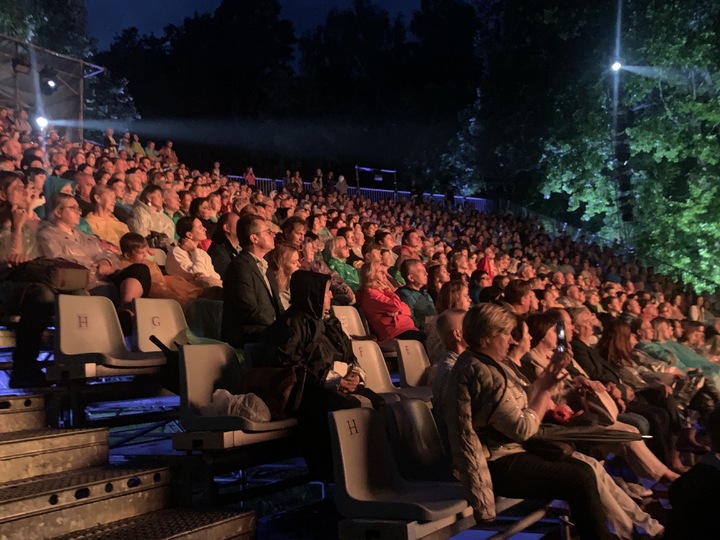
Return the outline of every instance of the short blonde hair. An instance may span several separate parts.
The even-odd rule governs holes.
[[[487,303],[482,303],[470,309],[467,313],[463,321],[462,329],[465,340],[471,348],[479,345],[482,340],[493,338],[503,333],[510,333],[515,327],[517,323],[517,319],[515,315],[506,309],[495,304]]]

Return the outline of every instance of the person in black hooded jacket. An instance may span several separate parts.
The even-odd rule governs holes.
[[[363,395],[376,407],[382,402],[381,398],[362,384],[363,373],[358,365],[349,339],[344,332],[339,321],[330,310],[331,292],[329,275],[298,269],[290,279],[290,306],[264,334],[263,363],[268,366],[302,365],[306,370],[306,377],[299,409],[294,413],[304,434],[305,457],[309,472],[322,481],[332,481],[332,461],[327,413],[336,410],[359,407],[362,403],[354,395]]]

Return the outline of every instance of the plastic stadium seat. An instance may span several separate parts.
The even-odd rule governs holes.
[[[203,416],[199,411],[204,407],[211,404],[213,392],[218,389],[226,389],[232,394],[239,394],[240,381],[242,376],[239,363],[234,349],[226,344],[203,344],[199,345],[186,345],[180,348],[180,419],[183,426],[187,431],[226,431],[239,430],[257,432],[277,431],[295,426],[297,421],[292,419],[264,422],[256,422],[236,416]]]
[[[154,372],[166,363],[165,357],[160,353],[142,353],[130,352],[127,348],[114,305],[107,297],[95,296],[59,295],[57,303],[57,325],[55,351],[55,365],[48,373],[51,379],[56,372],[66,376],[69,371],[82,378],[88,377],[150,373]],[[66,366],[84,366],[83,370],[67,370]]]
[[[418,480],[438,480],[449,481],[453,480],[451,459],[446,453],[436,424],[431,412],[423,401],[414,399],[409,399],[388,404],[385,408],[387,419],[387,429],[398,464],[404,478]]]
[[[159,351],[158,347],[149,340],[150,336],[154,335],[166,346],[172,350],[178,350],[175,344],[182,345],[188,344],[187,323],[181,306],[177,301],[170,299],[159,299],[139,298],[134,300],[135,326],[136,333],[135,338],[137,349],[142,352],[155,352]]]
[[[406,388],[398,388],[393,385],[388,369],[379,346],[375,341],[353,341],[352,346],[360,366],[365,372],[365,383],[368,388],[385,397],[391,394],[395,394],[404,399],[420,399],[426,402],[430,402],[432,395],[432,389],[428,387]]]
[[[360,311],[353,306],[332,306],[333,312],[340,322],[342,327],[346,334],[350,339],[366,340],[375,338],[369,334]],[[397,354],[395,344],[395,340],[391,339],[378,342],[384,357],[387,359],[395,358]]]
[[[404,480],[399,473],[379,413],[370,409],[356,408],[329,413],[336,489],[335,499],[338,510],[343,516],[354,519],[399,520],[430,522],[454,516],[461,518],[468,506],[459,483],[419,482]]]
[[[349,338],[354,339],[367,336],[367,332],[359,312],[352,306],[338,306],[331,306],[335,316],[340,322],[343,329]]]
[[[430,363],[423,345],[419,341],[413,340],[397,340],[396,344],[398,355],[398,363],[400,378],[400,383],[402,387],[410,387],[427,386]]]

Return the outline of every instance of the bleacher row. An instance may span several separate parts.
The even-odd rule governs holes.
[[[476,524],[473,515],[453,474],[430,409],[431,388],[419,385],[426,380],[430,364],[421,343],[402,339],[394,342],[401,387],[394,386],[381,347],[368,334],[360,313],[353,306],[334,306],[335,313],[352,343],[368,387],[386,398],[385,412],[364,408],[330,413],[335,475],[335,504],[344,519],[339,523],[339,538],[447,538]],[[201,502],[212,505],[224,502],[213,479],[217,472],[215,463],[230,458],[241,468],[301,452],[296,419],[290,418],[265,422],[207,412],[217,389],[236,392],[245,370],[252,365],[252,354],[241,361],[236,350],[224,343],[189,344],[187,324],[181,306],[172,299],[135,299],[135,335],[125,340],[112,302],[104,297],[58,295],[54,364],[47,369],[48,379],[66,385],[104,377],[158,377],[167,388],[174,385],[168,378],[176,376],[180,398],[179,419],[184,431],[173,435],[173,449],[204,456]],[[549,509],[541,503],[523,519],[493,537],[501,538],[544,517]],[[498,513],[520,501],[498,501]],[[171,369],[176,360],[178,370]]]

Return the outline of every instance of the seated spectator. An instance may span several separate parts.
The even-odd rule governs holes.
[[[504,289],[504,299],[514,313],[521,316],[537,310],[538,304],[537,298],[532,289],[529,281],[519,280],[511,280]]]
[[[406,284],[399,269],[394,265],[391,251],[384,248],[381,251],[381,263],[387,268],[388,278],[389,282],[396,288],[402,287]]]
[[[21,315],[16,330],[16,344],[12,354],[13,366],[9,384],[10,388],[37,387],[46,385],[45,377],[36,361],[39,354],[42,333],[48,325],[54,312],[55,300],[54,292],[48,287],[40,283],[29,282],[24,279],[22,269],[24,264],[40,255],[36,239],[36,222],[28,219],[30,210],[27,206],[27,199],[23,183],[19,175],[10,171],[1,171],[0,176],[0,262],[2,266],[0,273],[0,312],[4,315]]]
[[[435,306],[432,298],[427,291],[426,287],[427,285],[428,273],[424,265],[421,261],[413,259],[406,259],[401,266],[401,273],[406,283],[406,285],[397,289],[396,294],[409,306],[411,313],[411,317],[417,328],[421,330],[424,328],[426,317],[435,316]]]
[[[363,258],[357,254],[356,243],[356,239],[354,231],[351,227],[340,227],[337,232],[337,237],[341,237],[345,239],[350,253],[346,261],[350,265],[357,269],[362,264]],[[362,254],[361,247],[360,245],[360,254]]]
[[[221,276],[215,271],[210,255],[199,247],[200,243],[207,239],[206,231],[199,219],[191,217],[184,217],[179,220],[176,226],[177,234],[180,239],[177,245],[171,246],[168,251],[166,263],[166,270],[169,275],[178,276],[201,283],[206,287],[222,286]]]
[[[469,281],[469,293],[474,306],[479,303],[480,292],[485,288],[491,286],[492,282],[492,279],[488,273],[484,270],[475,270],[471,275]],[[448,278],[449,280],[449,273]]]
[[[237,256],[240,251],[240,245],[237,236],[237,223],[240,218],[234,211],[221,216],[217,224],[215,232],[212,238],[212,242],[208,250],[215,271],[219,276],[223,277],[231,261]]]
[[[116,201],[116,196],[112,189],[106,186],[100,185],[96,185],[91,192],[91,198],[94,202],[93,211],[87,215],[86,220],[92,231],[96,235],[103,241],[114,246],[119,247],[122,236],[130,231],[128,226],[117,218],[114,213]]]
[[[143,173],[138,169],[128,169],[125,174],[125,183],[126,185],[125,194],[122,201],[125,206],[132,208],[138,196],[142,193],[143,187]]]
[[[94,177],[88,173],[78,172],[74,174],[75,188],[75,197],[80,206],[83,218],[85,217],[92,211],[94,206],[91,194],[92,189],[96,184]]]
[[[403,234],[401,242],[401,245],[394,248],[398,256],[396,263],[397,267],[401,267],[403,261],[407,259],[416,259],[420,260],[420,251],[422,247],[422,240],[415,229],[410,229]]]
[[[427,267],[428,277],[427,291],[435,303],[437,302],[437,296],[442,286],[446,283],[450,281],[450,276],[445,265],[438,263],[432,263]]]
[[[107,181],[107,186],[112,190],[115,195],[115,203],[113,213],[118,220],[126,224],[130,217],[132,209],[132,205],[126,205],[124,201],[126,190],[126,184],[124,178],[118,177],[112,177]]]
[[[50,258],[62,258],[82,265],[90,269],[90,282],[88,288],[92,292],[110,281],[119,285],[131,274],[124,271],[121,275],[117,274],[120,268],[119,259],[111,250],[104,248],[96,237],[79,231],[80,210],[76,200],[71,196],[64,193],[58,193],[53,196],[51,204],[50,222],[42,226],[37,235],[39,249],[42,256]],[[140,275],[120,288],[120,300],[123,305],[129,304],[133,298],[140,297],[149,287],[149,274],[139,269]],[[138,266],[134,265],[132,272]]]
[[[391,250],[392,256],[392,265],[396,264],[398,257],[396,253],[392,252],[396,247],[396,243],[394,235],[390,231],[384,230],[378,230],[374,236],[374,240],[382,249],[386,249]]]
[[[264,219],[257,216],[246,216],[239,220],[237,226],[237,238],[243,250],[231,262],[225,275],[224,298],[222,324],[222,339],[234,347],[242,347],[247,343],[256,343],[262,339],[262,333],[279,317],[283,310],[275,275],[269,268],[264,257],[275,248],[274,236]]]
[[[323,481],[332,481],[333,473],[331,449],[327,417],[329,411],[358,407],[362,404],[353,394],[363,395],[379,406],[381,402],[378,396],[364,387],[362,380],[363,372],[358,366],[350,340],[346,337],[340,323],[330,310],[332,295],[328,276],[298,269],[290,279],[291,305],[267,331],[263,340],[264,348],[263,361],[265,365],[276,366],[301,365],[306,367],[307,373],[299,409],[296,413],[303,435],[305,458],[310,474]]]
[[[514,377],[504,374],[502,364],[508,350],[511,332],[516,324],[515,317],[500,307],[490,304],[480,304],[463,321],[463,334],[470,349],[461,355],[452,370],[445,396],[445,417],[454,464],[466,489],[477,519],[487,520],[495,517],[495,496],[557,498],[568,501],[578,532],[582,538],[611,538],[605,528],[606,516],[600,497],[598,484],[591,467],[577,459],[553,462],[522,450],[521,443],[537,433],[541,419],[551,405],[549,397],[559,380],[553,370],[562,367],[562,362],[552,362],[550,370],[538,380],[536,391],[525,393]],[[502,450],[508,445],[517,446],[513,454]],[[496,411],[501,408],[502,414],[491,414],[486,411]],[[496,429],[479,429],[491,426]]]
[[[189,211],[189,215],[198,219],[199,219],[206,231],[209,238],[213,236],[216,227],[216,223],[212,221],[213,211],[208,199],[204,197],[199,197],[192,200]]]
[[[462,280],[452,280],[443,285],[438,295],[438,299],[435,305],[438,316],[431,316],[426,318],[424,330],[427,336],[426,345],[427,354],[432,365],[436,364],[440,361],[442,354],[442,340],[437,328],[438,317],[447,310],[454,309],[460,309],[464,312],[468,311],[472,304],[468,292],[468,287]]]
[[[386,268],[379,262],[365,263],[360,271],[361,287],[358,291],[357,300],[359,306],[363,311],[371,329],[381,342],[390,339],[414,339],[425,343],[425,334],[418,330],[412,318],[410,309],[393,290],[387,279]]]
[[[333,302],[342,305],[349,305],[355,303],[355,294],[349,285],[342,279],[338,273],[330,269],[320,254],[323,245],[316,235],[307,231],[301,254],[301,263],[303,269],[324,274],[331,276],[331,290],[333,293]]]
[[[301,268],[300,257],[300,251],[291,244],[277,244],[273,250],[267,254],[266,258],[268,262],[270,270],[275,273],[278,286],[280,300],[284,309],[287,310],[290,305],[290,282],[292,274],[296,271]]]
[[[636,394],[633,387],[625,384],[616,368],[593,347],[589,345],[593,332],[594,316],[585,308],[575,308],[568,311],[572,317],[573,330],[573,337],[571,344],[575,360],[583,369],[590,379],[603,383],[612,397],[618,402],[618,408],[622,414],[618,418],[622,421],[634,425],[638,425],[627,413],[642,416],[649,424],[649,430],[653,438],[648,441],[648,446],[659,459],[667,465],[671,465],[670,416],[666,407],[662,407],[652,404],[641,395]]]
[[[132,232],[136,232],[147,238],[151,236],[156,237],[155,246],[165,248],[175,239],[175,222],[163,212],[163,196],[161,187],[154,185],[148,185],[136,199],[128,222],[128,226]]]
[[[352,289],[353,293],[356,293],[360,285],[358,273],[356,269],[346,262],[351,252],[344,237],[337,238],[332,238],[326,242],[324,252],[324,257],[328,266],[332,271],[337,272],[344,282]]]
[[[174,188],[164,188],[162,192],[163,200],[163,213],[172,220],[175,225],[181,216],[179,213],[180,207],[180,196]]]
[[[451,371],[457,360],[458,356],[466,350],[467,346],[462,333],[462,322],[467,310],[452,308],[442,312],[436,319],[436,332],[441,346],[440,353],[436,362],[437,369],[433,375],[432,388],[432,394],[433,414],[444,443],[447,444],[447,431],[445,420],[444,404],[448,381]]]
[[[294,246],[299,249],[302,249],[304,241],[306,230],[305,220],[297,216],[291,216],[282,223],[281,228],[282,236],[285,242]]]
[[[152,298],[161,298],[172,299],[180,303],[183,309],[187,309],[189,302],[201,296],[212,296],[205,292],[203,284],[199,281],[191,280],[178,276],[164,275],[158,264],[148,258],[151,252],[146,239],[137,233],[127,233],[120,240],[120,247],[123,258],[121,264],[125,267],[132,264],[142,264],[148,267],[150,274],[150,289],[147,297]]]

